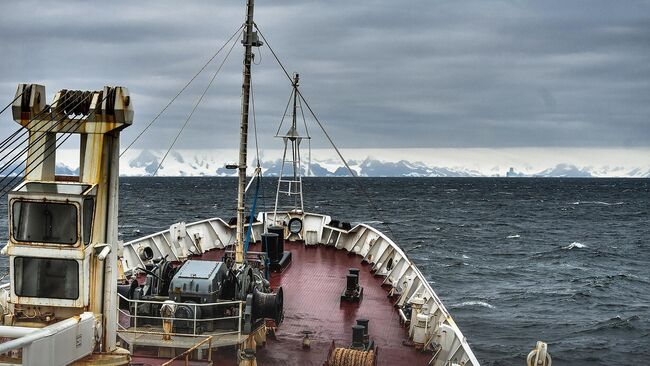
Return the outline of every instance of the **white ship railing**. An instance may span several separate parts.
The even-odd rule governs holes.
[[[384,284],[391,286],[390,295],[397,297],[396,305],[400,311],[401,320],[409,322],[402,310],[422,298],[432,318],[427,346],[437,346],[438,350],[433,355],[430,366],[443,366],[455,363],[467,366],[478,366],[479,362],[473,353],[467,341],[440,299],[422,273],[401,248],[383,233],[368,224],[356,224],[347,230],[339,227],[329,225],[332,221],[330,216],[311,213],[302,213],[303,231],[302,238],[306,245],[321,245],[330,246],[362,256],[362,262],[372,265],[371,270],[375,275],[384,277]],[[171,260],[185,260],[192,254],[200,254],[216,249],[223,249],[234,241],[235,229],[220,218],[213,218],[192,223],[175,223],[168,229],[125,243],[122,258],[123,271],[129,275],[138,267],[142,267],[166,256]],[[263,225],[254,223],[252,233],[252,241],[258,240],[263,230]],[[150,248],[154,254],[152,259],[146,259],[141,254],[145,248]],[[265,216],[274,214],[261,212],[258,216],[258,221],[264,221]],[[289,214],[278,212],[276,219],[289,218]],[[291,217],[297,216],[292,212]]]
[[[197,325],[206,322],[221,322],[229,320],[236,320],[237,325],[237,329],[226,330],[217,328],[216,330],[204,333],[212,336],[237,335],[238,344],[240,343],[242,331],[241,326],[241,321],[243,314],[243,301],[222,301],[214,303],[181,303],[170,301],[161,301],[129,299],[119,293],[118,295],[121,301],[125,301],[129,303],[129,309],[134,308],[134,314],[122,309],[118,309],[120,315],[129,319],[129,324],[133,324],[133,326],[125,327],[120,321],[121,316],[118,316],[118,325],[119,331],[126,332],[147,333],[147,330],[138,330],[138,320],[148,319],[160,321],[161,327],[163,321],[176,321],[191,322],[192,326],[192,332],[184,335],[203,335],[197,332]],[[171,316],[164,316],[146,315],[138,314],[138,309],[140,304],[148,304],[160,307],[164,305],[193,307],[193,318],[179,318]],[[238,312],[237,315],[207,318],[197,318],[197,309],[207,307],[223,307],[237,305]],[[148,332],[151,333],[159,333],[157,332]],[[141,329],[143,328],[141,323]]]

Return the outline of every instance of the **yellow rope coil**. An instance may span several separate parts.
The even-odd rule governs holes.
[[[365,351],[357,350],[346,348],[335,348],[332,353],[330,360],[330,366],[374,366],[374,351]]]

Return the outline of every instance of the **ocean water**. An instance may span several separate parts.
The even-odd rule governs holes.
[[[418,265],[455,319],[482,365],[524,365],[526,356],[538,339],[547,342],[555,365],[621,365],[646,364],[650,358],[650,179],[419,178],[305,178],[304,183],[305,210],[330,215],[339,220],[370,223],[393,238]],[[226,218],[234,216],[236,185],[235,178],[121,178],[120,237],[126,241],[167,228],[175,221],[189,222],[216,216]],[[272,208],[275,194],[274,179],[264,178],[257,206]],[[6,238],[6,214],[0,223],[0,237]],[[3,257],[0,267],[6,272],[6,261]]]

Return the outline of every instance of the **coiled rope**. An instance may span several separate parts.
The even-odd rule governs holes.
[[[331,354],[328,362],[330,366],[373,366],[375,363],[375,355],[373,350],[368,351],[364,351],[346,348],[335,348]]]

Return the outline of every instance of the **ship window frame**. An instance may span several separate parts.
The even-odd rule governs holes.
[[[67,300],[77,301],[80,297],[81,293],[80,275],[79,270],[80,266],[79,261],[74,259],[52,258],[21,256],[16,256],[13,260],[14,279],[12,279],[13,283],[13,288],[15,295],[19,297]],[[60,281],[49,284],[47,280],[52,280],[58,278],[51,273],[45,273],[41,274],[40,264],[36,265],[38,273],[24,273],[30,269],[30,264],[25,262],[26,260],[33,261],[49,261],[72,264],[74,263],[72,270],[62,271],[53,271],[56,273],[70,274],[70,277],[65,277]],[[24,277],[37,278],[36,287],[42,287],[49,291],[58,287],[56,285],[62,284],[65,286],[70,284],[74,287],[67,289],[63,287],[62,291],[64,291],[63,296],[59,293],[54,296],[50,293],[37,293],[29,292],[25,295],[24,281]],[[45,285],[41,286],[40,281],[45,282]],[[69,290],[69,295],[65,295]]]
[[[87,197],[89,198],[84,198],[82,206],[82,219],[81,232],[82,236],[83,244],[86,245],[90,244],[92,238],[95,208],[95,197]],[[87,211],[87,202],[91,202],[90,207],[90,212]]]
[[[59,245],[73,247],[78,245],[80,240],[80,216],[79,203],[74,201],[41,200],[37,200],[21,198],[18,198],[11,201],[11,209],[10,222],[11,238],[17,242],[22,243],[38,243],[54,245]],[[16,204],[35,204],[56,205],[73,206],[74,216],[73,221],[75,225],[74,230],[74,241],[67,240],[63,241],[54,241],[34,240],[16,235],[17,228],[20,228],[20,224],[16,225],[14,221],[17,215]]]

